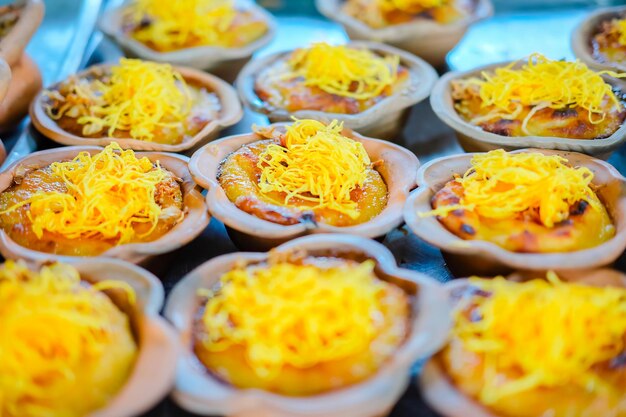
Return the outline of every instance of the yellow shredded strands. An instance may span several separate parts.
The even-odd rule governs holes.
[[[486,297],[476,296],[470,298],[455,311],[454,335],[460,339],[465,350],[483,356],[484,370],[480,400],[488,405],[508,396],[536,389],[575,386],[594,392],[605,393],[610,388],[594,370],[594,366],[614,359],[625,352],[626,318],[626,292],[623,288],[595,287],[561,282],[553,272],[548,272],[547,281],[538,279],[523,283],[510,282],[501,277],[491,280],[472,278],[470,284],[490,294]],[[471,316],[463,312],[475,305],[474,312]]]
[[[258,167],[262,170],[259,185],[260,191],[265,194],[275,192],[285,193],[284,201],[279,203],[294,207],[293,198],[317,203],[316,208],[328,208],[355,218],[359,216],[357,203],[351,199],[351,192],[364,184],[367,178],[367,171],[371,163],[368,155],[361,143],[342,135],[343,125],[335,120],[328,125],[312,120],[296,120],[287,130],[285,137],[285,146],[270,144],[259,156]]]
[[[612,22],[616,30],[619,35],[618,39],[618,43],[623,46],[626,46],[626,19],[616,19]]]
[[[259,377],[271,379],[285,366],[306,368],[319,364],[352,356],[366,350],[377,335],[375,321],[382,310],[381,302],[386,284],[376,278],[373,271],[375,265],[373,261],[366,261],[360,264],[346,264],[324,268],[313,265],[277,262],[267,266],[234,269],[222,276],[220,289],[208,300],[202,319],[208,338],[203,342],[208,351],[219,352],[237,345],[245,347],[247,362]]]
[[[499,149],[489,152],[475,155],[471,162],[472,167],[461,177],[455,179],[463,186],[464,195],[459,204],[441,207],[426,213],[419,213],[423,217],[435,215],[444,216],[457,209],[463,209],[472,211],[483,217],[494,219],[509,219],[531,210],[536,210],[541,223],[547,227],[551,227],[569,217],[570,206],[580,201],[586,201],[596,210],[602,209],[602,204],[590,186],[594,176],[592,171],[585,167],[570,168],[566,159],[556,155],[545,155],[533,152],[512,154]]]
[[[159,131],[178,128],[185,122],[193,107],[193,98],[181,74],[173,69],[171,65],[133,59],[122,58],[118,65],[112,66],[110,78],[103,82],[97,79],[87,83],[76,83],[72,91],[90,104],[88,108],[89,114],[78,117],[77,122],[83,126],[83,135],[89,135],[106,129],[109,137],[113,137],[116,130],[128,131],[132,138],[151,142]],[[71,104],[61,107],[54,118],[59,119],[71,110]]]
[[[134,226],[141,224],[150,224],[150,228],[144,235],[149,235],[156,228],[162,208],[155,202],[156,186],[168,176],[165,171],[145,157],[138,159],[132,150],[122,150],[117,143],[113,143],[100,152],[92,156],[87,152],[81,152],[70,162],[56,162],[50,165],[53,175],[64,181],[68,192],[40,192],[8,208],[0,214],[9,213],[24,205],[30,205],[28,214],[32,223],[32,230],[40,239],[45,231],[59,234],[71,239],[77,239],[83,237],[97,237],[103,239],[112,239],[118,244],[130,242],[136,237],[143,237],[135,232]]]
[[[328,93],[360,100],[365,100],[377,97],[397,81],[397,74],[400,61],[399,57],[395,55],[389,55],[381,57],[366,49],[358,49],[342,45],[333,46],[325,43],[315,43],[310,48],[295,50],[288,62],[293,71],[284,76],[288,78],[303,77],[305,85],[317,87]]]
[[[376,0],[379,8],[383,11],[393,11],[397,10],[409,13],[418,13],[428,9],[432,9],[446,5],[450,1],[446,0]]]
[[[129,9],[132,20],[139,29],[132,34],[139,41],[152,43],[160,50],[177,50],[191,45],[209,45],[222,46],[223,34],[229,30],[238,13],[233,0],[177,0],[173,1],[153,0],[134,0],[131,4]],[[143,24],[147,18],[149,22],[148,26]]]
[[[134,291],[127,284],[115,281],[104,281],[91,287],[81,282],[79,272],[71,265],[57,264],[44,267],[38,272],[29,271],[24,264],[7,261],[0,269],[0,417],[80,417],[105,404],[123,385],[135,360],[137,348],[131,333],[128,319],[107,296],[99,292],[103,288],[116,288],[124,291],[134,300]]]
[[[601,76],[606,74],[615,77],[626,77],[626,75],[608,71],[594,72],[581,62],[553,61],[540,54],[536,53],[530,56],[527,63],[518,69],[514,68],[516,62],[496,69],[492,72],[483,71],[480,76],[458,81],[460,85],[479,87],[479,93],[483,107],[495,106],[494,110],[487,115],[475,118],[472,122],[476,124],[496,118],[516,119],[527,105],[533,108],[524,119],[523,126],[524,131],[529,134],[526,129],[527,122],[538,111],[546,108],[559,109],[574,107],[580,107],[588,112],[589,121],[594,124],[602,122],[606,118],[605,105],[607,101],[614,103],[612,107],[622,109],[622,105],[613,92],[610,84],[606,83]]]

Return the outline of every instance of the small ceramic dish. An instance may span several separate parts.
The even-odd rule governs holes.
[[[597,33],[600,25],[604,22],[619,17],[623,18],[626,17],[626,7],[622,6],[606,8],[599,9],[590,14],[576,27],[572,33],[571,42],[572,49],[576,57],[589,66],[597,70],[606,70],[620,72],[626,72],[626,62],[621,63],[615,62],[601,62],[594,57],[593,52],[592,39]]]
[[[443,416],[448,417],[500,417],[489,410],[475,400],[465,395],[455,387],[436,358],[431,358],[425,365],[417,380],[421,393],[427,404]],[[626,275],[618,271],[610,269],[598,269],[593,271],[583,270],[570,270],[559,273],[559,278],[565,281],[575,282],[598,286],[626,286]],[[445,286],[451,299],[453,294],[463,291],[468,285],[467,279],[461,279],[448,282]],[[517,281],[536,278],[537,273],[518,272],[506,278]]]
[[[247,45],[237,48],[228,48],[212,46],[201,46],[182,49],[170,52],[159,52],[152,49],[134,39],[123,30],[123,11],[127,4],[105,11],[99,21],[99,27],[106,35],[119,45],[127,56],[158,62],[167,62],[174,65],[185,66],[208,71],[228,81],[234,80],[241,67],[249,60],[253,53],[269,43],[275,35],[276,23],[272,15],[252,1],[248,0],[237,0],[237,5],[251,12],[265,22],[267,26],[267,31],[262,37]]]
[[[456,276],[464,276],[477,274],[486,276],[504,273],[515,269],[528,270],[569,270],[600,267],[610,264],[620,256],[626,247],[626,179],[610,164],[583,154],[560,151],[535,149],[526,149],[513,152],[539,152],[546,155],[558,155],[568,160],[570,165],[588,167],[594,174],[593,184],[597,186],[597,195],[606,207],[616,229],[615,237],[595,247],[577,251],[561,253],[520,253],[509,251],[491,242],[478,240],[464,240],[447,230],[435,216],[420,218],[418,213],[432,210],[431,199],[456,173],[462,174],[470,168],[473,154],[464,154],[440,158],[429,162],[419,169],[417,180],[419,187],[408,199],[404,211],[404,218],[410,229],[420,238],[442,250],[448,265]]]
[[[7,6],[7,13],[17,12],[18,15],[15,23],[4,36],[0,37],[0,56],[12,67],[18,64],[28,43],[43,19],[45,6],[42,0],[19,0]]]
[[[170,252],[183,246],[198,236],[209,223],[209,219],[202,195],[193,181],[187,167],[188,158],[179,155],[154,152],[139,152],[137,157],[146,157],[153,161],[160,161],[161,166],[171,172],[182,180],[181,187],[183,194],[184,219],[177,223],[172,229],[156,240],[149,242],[123,244],[112,248],[102,253],[102,257],[122,259],[134,263],[140,263],[148,258]],[[0,174],[0,193],[10,187],[16,174],[21,167],[43,167],[57,161],[69,161],[79,153],[84,151],[93,154],[100,152],[103,148],[92,146],[78,146],[46,150],[33,153],[12,164]],[[60,255],[32,250],[26,247],[19,245],[10,238],[5,231],[0,229],[0,252],[6,259],[22,259],[30,264],[39,264],[51,261],[68,262],[85,258],[80,257]]]
[[[451,81],[458,79],[462,79],[481,75],[482,71],[488,71],[510,64],[508,62],[488,65],[464,72],[450,72],[441,77],[434,87],[430,97],[431,107],[440,120],[455,130],[459,142],[466,152],[479,152],[500,149],[510,150],[528,148],[552,149],[584,153],[603,159],[608,159],[609,155],[623,144],[626,140],[626,123],[622,124],[618,130],[608,137],[603,139],[572,139],[556,137],[524,136],[504,136],[488,132],[477,126],[471,124],[463,119],[455,108],[451,93]],[[614,80],[607,80],[608,83],[620,87],[619,82]],[[522,66],[526,62],[518,62],[515,68]]]
[[[317,7],[321,14],[342,25],[352,40],[366,40],[386,43],[414,54],[422,58],[435,67],[444,67],[446,54],[461,40],[470,25],[487,18],[493,14],[493,6],[490,0],[475,0],[475,8],[472,14],[452,23],[443,25],[433,21],[424,19],[416,19],[410,22],[381,28],[373,28],[343,11],[344,0],[316,0]]]
[[[388,139],[392,139],[402,128],[409,108],[427,98],[437,78],[435,70],[427,63],[421,59],[408,53],[387,45],[371,42],[349,42],[349,46],[365,48],[381,55],[398,55],[400,59],[400,64],[409,70],[410,77],[405,87],[364,111],[354,114],[327,113],[315,110],[300,110],[293,112],[271,106],[260,99],[255,92],[254,85],[259,72],[275,61],[286,58],[292,51],[275,53],[252,61],[243,68],[237,79],[236,87],[243,104],[256,112],[267,115],[271,122],[289,121],[294,117],[301,119],[313,119],[327,122],[334,119],[342,121],[346,127],[368,136]]]
[[[222,162],[228,155],[245,145],[261,139],[254,133],[226,137],[205,146],[199,150],[192,156],[189,166],[195,181],[208,191],[206,199],[209,210],[213,215],[225,224],[231,237],[237,245],[247,248],[266,249],[303,235],[313,233],[347,233],[372,238],[382,236],[402,223],[402,209],[411,189],[415,187],[414,175],[420,163],[412,152],[392,143],[362,136],[356,133],[345,130],[343,134],[362,143],[372,161],[383,160],[381,166],[377,168],[387,186],[388,194],[388,203],[381,213],[369,221],[354,226],[340,227],[310,222],[291,225],[282,225],[261,219],[240,209],[228,199],[218,180],[219,169]]]
[[[448,304],[445,293],[435,280],[417,272],[398,268],[392,254],[382,245],[370,240],[348,235],[320,235],[301,238],[280,246],[277,250],[283,252],[303,251],[312,256],[328,256],[368,258],[375,261],[377,274],[416,296],[413,301],[413,317],[409,337],[390,360],[375,374],[362,382],[328,393],[305,397],[289,397],[255,389],[239,389],[221,382],[205,370],[193,353],[191,340],[193,319],[199,307],[197,290],[201,288],[212,288],[222,275],[241,261],[258,262],[268,259],[267,253],[234,253],[215,258],[203,264],[181,280],[173,290],[166,305],[165,316],[172,322],[179,332],[184,351],[179,360],[175,389],[173,397],[182,407],[192,412],[204,415],[298,417],[365,417],[386,415],[406,388],[410,367],[417,359],[426,357],[441,346],[447,337],[450,322]]]
[[[44,110],[45,96],[43,91],[36,96],[30,107],[30,113],[33,124],[38,131],[56,142],[66,145],[90,145],[105,146],[113,142],[119,143],[122,148],[129,149],[147,151],[180,152],[190,152],[216,138],[221,130],[237,123],[243,116],[243,110],[233,87],[224,81],[210,74],[200,71],[188,68],[175,67],[185,80],[195,86],[202,87],[218,96],[221,106],[218,118],[207,123],[196,135],[177,144],[165,144],[129,138],[113,138],[106,136],[98,138],[85,138],[63,130]],[[76,75],[81,78],[108,68],[112,64],[103,64],[94,66]],[[59,84],[55,84],[48,89],[55,89]]]

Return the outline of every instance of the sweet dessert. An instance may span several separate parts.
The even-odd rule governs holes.
[[[591,40],[592,55],[596,61],[603,63],[609,63],[626,64],[626,14],[609,19],[600,22],[594,35]]]
[[[120,139],[128,138],[163,144],[179,144],[194,137],[211,121],[220,117],[221,103],[216,93],[186,80],[179,71],[168,64],[122,58],[118,64],[110,66],[96,66],[81,75],[74,76],[44,92],[43,106],[47,116],[54,120],[61,129],[70,134],[86,138],[97,138],[106,137]]]
[[[241,263],[222,275],[217,287],[199,291],[201,306],[194,325],[194,352],[208,370],[223,381],[238,388],[255,388],[291,396],[313,395],[349,386],[369,377],[391,358],[408,336],[411,317],[409,296],[400,288],[378,277],[373,260],[357,261],[342,257],[273,252],[266,262]]]
[[[533,136],[578,139],[607,139],[621,127],[626,116],[622,92],[615,89],[603,79],[601,75],[623,76],[610,71],[594,72],[581,62],[553,61],[540,54],[532,54],[526,63],[516,62],[490,70],[486,70],[477,76],[455,79],[450,82],[451,94],[455,110],[466,121],[487,132],[510,137]]]
[[[294,112],[300,110],[315,110],[328,113],[345,114],[356,114],[364,111],[392,95],[406,84],[410,77],[409,70],[400,64],[400,57],[392,54],[382,55],[366,48],[349,45],[331,45],[324,43],[317,43],[307,48],[298,49],[286,55],[282,55],[256,75],[254,82],[254,92],[269,107]]]
[[[267,22],[258,15],[240,6],[235,0],[181,0],[173,1],[151,0],[132,0],[123,12],[123,31],[146,46],[158,52],[166,52],[202,46],[213,46],[227,48],[236,48],[248,45],[265,35],[268,30]]]
[[[464,240],[480,240],[492,242],[510,251],[532,253],[569,252],[597,246],[615,236],[615,227],[607,209],[596,193],[593,172],[587,167],[571,167],[566,159],[557,155],[546,155],[536,152],[508,153],[500,149],[486,153],[475,154],[471,161],[471,167],[464,173],[457,173],[431,198],[432,211],[418,214],[422,217],[435,215],[447,230]]]
[[[0,376],[0,415],[7,417],[82,417],[106,405],[125,383],[133,368],[138,352],[138,347],[130,327],[129,317],[102,291],[119,288],[130,303],[134,302],[135,293],[127,283],[118,281],[102,281],[92,284],[82,280],[78,270],[68,264],[54,264],[42,267],[39,271],[30,271],[23,263],[8,261],[0,266]]]
[[[626,382],[626,290],[621,287],[598,287],[560,281],[556,274],[548,272],[546,279],[536,279],[521,283],[508,281],[501,277],[493,279],[469,278],[466,286],[452,292],[457,305],[453,314],[454,325],[450,342],[433,360],[457,391],[480,404],[492,415],[507,417],[551,416],[556,417],[612,416],[619,417],[626,415],[626,404],[623,388]]]
[[[12,185],[0,194],[0,227],[17,244],[36,251],[62,255],[87,256],[98,255],[115,246],[131,243],[153,241],[164,235],[184,218],[183,195],[180,180],[171,172],[146,157],[138,158],[132,150],[123,150],[114,142],[99,152],[80,152],[72,161],[60,161],[44,166],[21,166],[16,170]]]
[[[380,28],[410,22],[421,19],[430,20],[443,25],[452,23],[464,17],[472,14],[476,2],[472,0],[346,0],[343,6],[343,12],[363,22],[373,28]]]
[[[380,213],[386,206],[388,199],[387,185],[378,170],[382,162],[371,161],[362,143],[345,135],[342,124],[335,121],[328,124],[313,120],[296,120],[290,125],[279,125],[264,129],[257,129],[258,140],[243,146],[225,158],[219,167],[218,180],[228,199],[240,209],[261,219],[284,225],[311,222],[319,222],[336,226],[348,226],[366,222]]]

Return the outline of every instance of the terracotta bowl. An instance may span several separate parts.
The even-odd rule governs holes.
[[[446,54],[461,40],[470,25],[493,15],[493,6],[490,0],[476,0],[474,13],[453,23],[444,25],[430,20],[420,19],[407,23],[389,26],[384,28],[372,28],[365,23],[347,14],[342,10],[345,0],[316,0],[316,5],[318,9],[324,16],[341,24],[352,40],[366,40],[386,43],[414,54],[424,59],[436,67],[444,67]]]
[[[122,24],[123,10],[127,4],[105,11],[99,20],[99,27],[106,35],[119,45],[127,56],[140,58],[153,61],[170,63],[174,65],[185,66],[207,71],[229,81],[234,80],[242,66],[248,61],[254,52],[266,45],[273,39],[276,29],[276,23],[272,15],[252,1],[248,0],[237,0],[237,4],[252,12],[267,23],[268,31],[261,38],[245,46],[237,48],[229,48],[209,46],[202,46],[187,48],[169,52],[158,52],[131,37],[122,30]]]
[[[437,359],[432,357],[425,365],[418,379],[418,383],[423,397],[427,404],[443,416],[448,417],[499,417],[478,402],[464,394],[456,388]],[[626,286],[626,274],[610,269],[599,269],[592,271],[569,271],[560,273],[559,277],[564,280],[600,286]],[[460,291],[468,285],[466,278],[450,282],[445,286],[449,294]],[[538,274],[516,273],[508,278],[514,280],[538,277]]]
[[[181,74],[185,80],[197,86],[204,87],[210,92],[214,92],[218,97],[222,107],[216,120],[211,121],[199,132],[193,137],[178,144],[164,144],[129,138],[112,138],[105,136],[98,138],[87,138],[75,135],[60,128],[56,121],[49,117],[44,108],[45,98],[43,91],[36,96],[30,107],[30,113],[34,126],[43,134],[56,142],[66,145],[94,145],[105,146],[113,142],[118,142],[122,148],[127,149],[150,151],[177,152],[190,152],[216,138],[222,129],[236,124],[243,117],[243,111],[234,88],[224,81],[207,73],[189,68],[175,67]],[[94,66],[76,75],[80,78],[84,77],[101,69],[110,67],[112,63]],[[49,88],[55,88],[57,83]]]
[[[71,264],[78,269],[83,279],[91,283],[106,280],[118,280],[130,284],[136,292],[136,303],[133,307],[115,291],[106,291],[121,310],[127,314],[139,345],[139,352],[134,368],[125,385],[106,406],[90,413],[87,417],[129,417],[141,414],[147,411],[160,401],[169,391],[173,385],[177,358],[179,351],[176,333],[171,327],[159,314],[164,298],[164,289],[158,278],[145,270],[129,263],[114,259],[96,258],[74,260]]]
[[[558,155],[568,159],[571,165],[588,167],[594,174],[593,183],[598,187],[597,194],[605,205],[616,227],[616,235],[606,242],[595,247],[578,251],[561,253],[520,253],[509,251],[491,242],[478,240],[463,240],[446,229],[435,216],[420,218],[417,213],[431,210],[431,198],[457,173],[461,174],[471,167],[471,160],[474,154],[464,154],[440,158],[427,163],[419,170],[417,181],[419,188],[411,194],[405,206],[404,215],[407,225],[420,238],[442,250],[449,266],[457,277],[476,274],[489,276],[509,272],[516,269],[527,270],[554,270],[558,271],[600,267],[610,264],[620,256],[626,247],[626,179],[610,164],[583,154],[560,151],[533,149],[527,149],[514,152],[539,152],[546,155]]]
[[[605,159],[626,141],[626,122],[617,131],[607,138],[590,140],[532,136],[516,137],[508,137],[488,132],[477,126],[471,124],[463,119],[456,111],[451,95],[451,81],[480,75],[484,71],[490,71],[496,68],[508,65],[510,62],[502,63],[483,66],[469,71],[461,72],[451,72],[443,75],[433,88],[430,99],[432,108],[436,115],[446,124],[455,130],[459,142],[466,152],[479,152],[502,148],[508,150],[530,148],[553,149],[567,151],[579,152]],[[607,80],[610,84],[619,86],[618,82],[614,80]],[[519,62],[517,68],[526,62]]]
[[[313,233],[347,233],[372,238],[382,236],[402,223],[402,209],[411,189],[415,187],[414,175],[419,165],[416,156],[408,150],[392,143],[376,139],[368,138],[345,129],[344,134],[362,143],[371,159],[385,161],[378,169],[388,187],[389,197],[388,204],[380,214],[369,221],[355,226],[339,227],[322,224],[304,223],[286,226],[261,219],[240,209],[228,199],[217,178],[221,162],[230,154],[245,145],[260,140],[254,133],[233,136],[221,139],[203,147],[192,156],[189,167],[195,181],[208,191],[206,199],[210,212],[227,226],[232,238],[238,246],[256,249],[267,249],[297,237]]]
[[[427,63],[421,59],[408,53],[387,45],[371,42],[351,42],[347,45],[366,48],[384,55],[394,54],[400,56],[401,64],[410,71],[410,80],[404,88],[368,109],[356,114],[348,114],[330,113],[314,110],[300,110],[292,112],[280,108],[276,108],[261,100],[254,91],[254,85],[258,74],[272,63],[289,55],[292,51],[275,53],[252,61],[243,68],[236,82],[237,91],[244,105],[259,113],[267,115],[271,122],[291,121],[293,117],[326,121],[336,119],[344,122],[345,127],[349,128],[365,135],[387,139],[393,139],[402,128],[410,107],[427,98],[437,78],[435,70]]]
[[[230,270],[240,261],[259,262],[267,259],[267,253],[236,253],[217,257],[205,263],[183,278],[172,291],[164,313],[180,333],[180,339],[185,351],[179,358],[174,399],[182,407],[192,412],[204,415],[220,415],[244,417],[369,417],[386,415],[407,386],[410,366],[418,359],[426,357],[441,347],[447,337],[450,322],[448,301],[440,283],[418,272],[398,268],[392,254],[382,245],[370,240],[348,235],[318,235],[301,238],[280,246],[277,250],[285,252],[304,251],[313,256],[345,256],[374,259],[379,276],[399,286],[409,293],[417,294],[413,303],[414,316],[410,336],[393,357],[374,375],[362,382],[333,392],[307,397],[289,397],[256,389],[239,389],[222,382],[207,372],[192,352],[192,324],[199,307],[196,291],[200,288],[212,288],[224,273]]]
[[[185,218],[159,239],[149,242],[124,244],[112,248],[99,255],[103,257],[121,259],[135,263],[140,263],[148,258],[170,252],[183,246],[198,236],[209,223],[209,217],[201,194],[193,181],[187,168],[188,158],[179,155],[154,152],[138,152],[139,157],[147,157],[153,161],[160,161],[161,166],[182,179],[183,203],[185,210]],[[66,147],[35,152],[10,165],[7,169],[0,174],[0,192],[4,191],[12,184],[15,173],[21,166],[36,167],[48,166],[51,162],[72,160],[79,152],[85,151],[94,154],[99,152],[103,148],[92,146]],[[87,258],[82,257],[59,255],[36,251],[17,244],[0,228],[0,253],[7,259],[22,259],[32,265],[45,263],[50,261],[69,262]]]
[[[590,14],[576,27],[572,33],[571,42],[572,49],[576,57],[589,66],[597,70],[607,70],[619,72],[626,72],[626,63],[603,63],[596,60],[592,53],[591,39],[596,33],[599,25],[603,22],[613,18],[623,16],[626,11],[626,6],[617,6],[619,7],[603,8],[599,9]]]
[[[39,26],[43,19],[45,7],[42,0],[18,0],[11,4],[21,8],[19,18],[13,27],[5,36],[0,39],[0,55],[12,68],[19,64],[25,48]]]

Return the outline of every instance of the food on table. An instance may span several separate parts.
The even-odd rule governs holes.
[[[323,223],[336,226],[348,226],[363,223],[378,215],[386,206],[388,198],[387,186],[378,169],[383,161],[371,161],[362,143],[343,134],[342,124],[335,121],[328,124],[312,120],[296,120],[293,124],[256,130],[258,140],[243,146],[231,154],[221,163],[218,175],[219,182],[229,200],[240,209],[261,219],[284,225],[311,222]]]
[[[622,16],[600,22],[596,32],[591,40],[592,51],[594,57],[598,62],[609,63],[626,64],[626,16]]]
[[[457,304],[453,315],[454,325],[450,343],[435,359],[455,387],[462,393],[478,402],[495,415],[506,417],[525,417],[546,416],[557,417],[612,416],[619,417],[626,416],[624,389],[626,383],[626,292],[624,288],[598,287],[562,282],[550,271],[546,280],[537,279],[522,283],[508,281],[501,277],[493,279],[469,278],[467,290],[457,293]]]
[[[347,14],[363,22],[373,28],[380,28],[421,20],[430,20],[440,24],[446,24],[453,23],[466,16],[471,15],[475,7],[475,1],[471,0],[347,0],[344,4],[343,9]]]
[[[183,196],[179,178],[146,157],[138,158],[132,150],[121,150],[118,144],[114,143],[96,153],[80,152],[73,160],[55,162],[43,167],[20,166],[16,172],[12,185],[0,194],[0,226],[13,241],[24,247],[38,251],[63,255],[89,256],[98,255],[115,246],[129,243],[154,241],[169,231],[184,217]]]
[[[240,7],[235,0],[178,0],[174,1],[152,0],[132,0],[124,12],[123,25],[125,32],[151,49],[161,52],[167,52],[202,46],[212,46],[228,48],[236,48],[243,47],[262,37],[268,30],[267,24],[262,17],[245,8]]]
[[[316,43],[309,47],[298,49],[280,58],[259,73],[255,81],[255,92],[263,102],[272,107],[294,112],[300,110],[315,110],[329,113],[348,114],[356,114],[364,111],[392,95],[406,84],[410,76],[409,71],[401,65],[399,57],[391,54],[383,55],[365,48],[347,45],[331,45],[324,43]]]
[[[82,417],[107,404],[118,392],[129,376],[136,358],[138,348],[133,336],[128,318],[102,290],[119,289],[125,291],[130,303],[134,302],[134,291],[127,283],[115,281],[103,281],[93,284],[82,281],[79,273],[73,266],[66,264],[54,264],[42,267],[39,271],[30,271],[23,263],[8,261],[0,266],[0,405],[0,414],[4,417]]]
[[[536,152],[508,153],[502,150],[495,150],[490,152],[477,154],[472,158],[471,167],[464,173],[457,173],[432,197],[432,211],[419,216],[437,216],[446,229],[465,240],[480,240],[492,242],[510,251],[539,253],[552,252],[568,252],[594,247],[612,238],[615,234],[615,228],[605,206],[596,193],[593,182],[594,174],[588,167],[571,167],[566,159],[557,155],[546,155]]]
[[[74,135],[89,138],[109,137],[114,138],[128,138],[165,144],[178,144],[200,132],[211,120],[215,120],[219,115],[221,108],[219,99],[215,93],[186,81],[178,71],[168,64],[122,58],[118,64],[110,66],[96,66],[82,75],[76,75],[46,91],[44,104],[46,114],[56,122],[60,128]]]
[[[622,76],[609,71],[594,72],[581,62],[553,61],[539,54],[532,54],[524,65],[516,62],[490,70],[483,71],[480,75],[453,80],[451,84],[451,93],[456,111],[466,121],[488,132],[504,136],[530,136],[557,137],[573,139],[600,139],[609,137],[622,126],[626,115],[622,92],[616,91],[603,79],[602,75]]]
[[[330,256],[318,257],[302,254],[271,253],[268,262],[237,265],[222,276],[218,287],[200,291],[202,306],[195,325],[194,350],[197,356],[210,372],[224,381],[238,388],[255,388],[293,396],[313,395],[348,386],[363,380],[377,372],[394,354],[408,336],[411,313],[408,294],[398,287],[377,277],[374,260],[366,260],[362,262]]]

